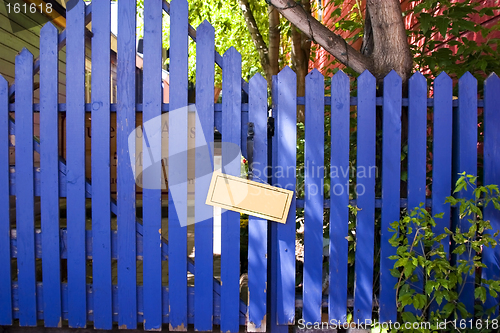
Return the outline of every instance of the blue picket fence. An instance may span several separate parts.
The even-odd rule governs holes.
[[[446,202],[457,172],[478,173],[478,109],[484,116],[483,183],[500,185],[500,79],[493,73],[484,83],[484,99],[478,99],[476,79],[468,73],[458,80],[458,100],[453,97],[452,80],[445,72],[433,80],[431,99],[425,77],[418,72],[409,80],[408,97],[403,99],[401,78],[393,71],[384,80],[383,97],[376,97],[376,79],[367,71],[357,79],[357,97],[351,97],[349,77],[341,71],[331,78],[331,94],[326,97],[324,77],[315,69],[306,76],[306,97],[296,96],[296,75],[288,66],[272,79],[272,121],[268,120],[267,82],[259,73],[247,82],[241,78],[241,55],[232,47],[221,57],[214,47],[215,29],[206,21],[194,30],[189,23],[187,0],[147,0],[145,6],[143,103],[135,102],[136,2],[120,1],[118,7],[117,104],[110,103],[110,2],[94,0],[90,6],[79,0],[67,13],[67,29],[61,33],[49,22],[41,31],[39,60],[24,48],[15,59],[15,86],[0,77],[0,267],[0,325],[36,326],[41,319],[46,327],[85,327],[91,322],[96,329],[111,329],[114,323],[121,328],[134,329],[142,322],[144,330],[157,330],[167,323],[171,330],[185,331],[190,323],[199,331],[209,331],[219,324],[222,331],[238,332],[242,324],[249,331],[285,331],[299,319],[313,323],[327,319],[345,322],[349,312],[355,321],[364,322],[378,312],[380,322],[397,321],[395,279],[389,272],[395,250],[389,243],[388,225],[399,219],[402,208],[412,208],[424,201],[434,214],[444,213],[435,230],[465,225]],[[304,197],[293,199],[286,224],[278,224],[250,216],[248,226],[248,300],[240,300],[240,214],[224,210],[221,219],[221,278],[214,278],[213,249],[214,211],[204,203],[209,183],[195,180],[194,215],[211,217],[194,225],[195,256],[193,261],[187,254],[187,228],[179,223],[188,219],[188,160],[172,159],[168,169],[168,181],[187,184],[176,188],[185,200],[175,202],[168,196],[168,240],[162,236],[162,189],[143,189],[141,217],[136,216],[136,183],[130,158],[129,134],[136,128],[136,113],[142,113],[143,123],[188,105],[188,35],[197,43],[196,68],[196,131],[204,134],[206,142],[214,142],[214,126],[222,135],[223,141],[238,145],[246,157],[248,122],[254,123],[253,158],[258,173],[275,185],[296,191],[297,184],[297,105],[305,105]],[[170,14],[170,104],[162,103],[161,77],[162,11]],[[168,157],[188,150],[188,113],[172,113],[168,147]],[[348,295],[348,251],[349,204],[357,207],[354,295]],[[408,108],[408,194],[402,199],[400,195],[402,110]],[[296,290],[296,211],[304,208],[304,254],[300,295]],[[92,14],[92,101],[85,104],[85,25]],[[115,111],[117,118],[117,197],[113,199],[110,188],[110,115]],[[483,248],[484,279],[500,279],[500,248]],[[68,62],[66,104],[58,104],[58,52],[65,44]],[[381,178],[371,173],[376,164],[376,108],[382,109]],[[86,179],[85,112],[92,112],[91,179]],[[427,127],[432,124],[432,197],[427,197]],[[59,157],[59,113],[66,113],[66,160]],[[221,104],[214,103],[214,64],[223,68]],[[470,312],[474,312],[474,274],[460,298]],[[324,215],[329,217],[328,271],[324,272]],[[500,230],[500,213],[493,209],[485,209],[485,218],[490,220],[495,230]],[[351,132],[356,127],[356,167],[350,166]],[[33,79],[40,72],[40,103],[33,104]],[[40,113],[40,138],[33,137],[33,113]],[[66,198],[66,227],[60,225],[60,198]],[[195,156],[195,174],[202,177],[204,159]],[[162,263],[168,262],[169,285],[162,285]],[[349,196],[349,182],[364,190],[355,199]],[[381,234],[375,232],[375,211],[381,209]],[[149,170],[159,183],[163,173],[159,165]],[[147,143],[153,154],[161,154],[161,143]],[[9,164],[9,145],[15,145],[15,165]],[[228,165],[224,172],[239,176],[241,168]],[[137,284],[137,263],[142,260],[142,285]],[[9,196],[15,196],[15,216],[10,216]],[[40,198],[39,224],[36,228],[35,199]],[[323,191],[325,175],[330,174],[329,196]],[[325,109],[330,109],[331,127],[325,126]],[[498,298],[488,297],[486,305],[498,307]],[[194,274],[194,287],[188,286],[187,273]],[[87,199],[91,200],[91,216],[86,217]],[[62,259],[67,262],[67,276],[63,279]],[[117,284],[113,284],[113,263],[116,262]],[[222,149],[222,164],[232,158]],[[375,241],[380,239],[380,254],[374,252]],[[40,167],[34,164],[34,154],[40,154]],[[116,218],[117,230],[111,228],[112,213]],[[376,198],[376,186],[380,184],[382,196]],[[446,250],[451,251],[448,239],[442,240]],[[323,290],[325,272],[330,287]],[[380,256],[380,267],[374,267],[375,257]],[[248,94],[248,103],[242,103],[243,92]],[[325,145],[330,147],[330,156],[325,156]],[[87,218],[91,218],[91,230],[86,228]],[[359,172],[363,167],[370,176]],[[422,275],[416,286],[422,286]]]

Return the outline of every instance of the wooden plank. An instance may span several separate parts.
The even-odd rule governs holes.
[[[373,271],[374,247],[375,191],[376,170],[375,163],[375,136],[376,124],[375,120],[376,112],[375,100],[376,80],[370,72],[366,71],[358,77],[358,94],[357,155],[357,164],[356,168],[357,178],[356,188],[357,198],[357,208],[361,210],[357,212],[356,242],[363,245],[363,251],[356,251],[355,258],[355,284],[353,321],[362,321],[372,318]]]
[[[240,271],[239,267],[240,241],[240,213],[222,209],[221,221],[221,332],[239,332],[239,285]],[[241,136],[241,56],[233,46],[224,53],[223,60],[224,66],[222,88],[224,92],[222,103],[223,112],[222,127],[223,138],[222,151],[222,172],[234,176],[240,176],[240,160],[232,156],[230,144],[240,146]]]
[[[193,302],[194,296],[194,287],[188,287],[188,316],[189,324],[193,324],[194,320],[194,306]],[[18,292],[19,288],[17,281],[13,281],[12,287],[14,314],[14,320],[19,318],[18,304],[19,296]],[[42,327],[20,327],[17,325],[8,328],[8,332],[14,331],[19,332],[44,332],[48,331]],[[68,296],[67,283],[62,283],[63,313],[63,320],[67,320],[68,316],[67,302]],[[214,325],[220,324],[220,297],[214,292]],[[93,302],[92,285],[88,283],[87,288],[88,303],[89,305],[88,311],[89,321],[93,321]],[[41,305],[44,291],[42,282],[37,282],[37,302]],[[140,301],[138,305],[137,321],[143,322],[143,303]],[[169,288],[164,286],[161,291],[163,300],[168,300]],[[143,286],[137,286],[138,299],[141,300],[143,296]],[[163,315],[167,324],[168,322],[168,306],[163,306]],[[44,311],[40,307],[37,314],[38,320],[44,320]],[[113,322],[118,320],[118,308],[114,306]],[[117,286],[113,286],[113,299],[117,299]],[[245,317],[240,315],[240,325],[245,325]],[[127,332],[143,332],[142,328],[141,330],[127,330]],[[71,332],[67,328],[58,331]],[[94,330],[87,330],[83,332],[90,332]],[[116,332],[116,329],[110,332]]]
[[[278,223],[271,223],[269,230],[268,247],[271,251],[268,251],[268,261],[270,262],[268,274],[268,279],[270,283],[268,286],[268,301],[270,313],[270,317],[268,331],[275,333],[288,333],[288,325],[278,325],[278,274],[279,270],[278,263],[278,251],[277,253],[278,244],[277,231]],[[279,117],[278,110],[278,75],[272,75],[272,82],[271,90],[272,96],[272,112],[274,131],[275,133],[269,138],[271,145],[269,153],[269,158],[272,165],[272,169],[267,176],[271,184],[277,184],[277,175],[276,171],[278,167],[278,162],[277,158],[278,154],[278,137],[276,129]]]
[[[150,0],[145,3],[144,16],[148,18],[144,23],[144,36],[143,103],[144,107],[143,116],[143,126],[144,132],[142,145],[145,158],[151,154],[153,159],[149,160],[150,165],[143,174],[143,184],[148,187],[143,187],[143,245],[144,257],[143,261],[144,309],[144,329],[149,330],[161,330],[162,324],[162,299],[161,290],[162,286],[161,267],[161,230],[161,162],[153,158],[161,156],[161,104],[162,100],[161,77],[162,13],[162,0]]]
[[[418,72],[409,79],[409,109],[408,132],[408,168],[407,173],[408,177],[408,211],[411,212],[422,203],[425,203],[426,195],[426,154],[427,108],[426,104],[427,94],[427,84],[425,78],[421,73]],[[424,273],[421,267],[417,267],[415,273],[417,276],[417,280],[412,282],[412,288],[418,293],[424,293],[424,288],[423,284],[424,278]],[[416,255],[423,255],[421,243],[413,247]],[[421,310],[417,310],[410,304],[406,309],[417,315],[421,315]],[[414,238],[417,226],[413,225],[413,232],[410,236],[410,240]],[[392,286],[396,283],[395,279],[392,283]]]
[[[349,201],[349,149],[350,127],[349,78],[343,71],[339,71],[331,80],[331,106],[331,119],[336,120],[331,122],[331,148],[330,171],[330,224],[329,271],[329,289],[328,302],[329,320],[336,320],[345,323],[347,319],[347,296],[348,274],[348,240],[347,242],[349,215],[348,207]]]
[[[99,329],[112,329],[111,268],[111,254],[110,243],[111,239],[110,202],[110,75],[110,52],[111,6],[109,1],[97,1],[93,3],[92,42],[92,68],[91,97],[92,101],[91,122],[91,150],[92,200],[93,262],[94,328]]]
[[[457,116],[458,137],[455,143],[457,151],[453,174],[456,175],[462,172],[476,176],[477,174],[477,80],[468,72],[459,79],[458,113]],[[459,301],[463,302],[467,311],[473,314],[474,310],[475,273],[470,274],[464,274],[464,287],[459,296]],[[455,227],[459,227],[462,232],[468,232],[470,224],[467,216],[463,219],[459,219],[458,214],[458,210],[455,210],[454,218],[453,222]],[[454,255],[456,262],[459,260],[466,260],[471,266],[473,257],[476,252],[468,247],[462,255]],[[457,193],[458,197],[469,199],[473,198],[473,194],[470,188],[467,191],[463,190]]]
[[[277,111],[279,115],[276,122],[275,136],[277,136],[276,142],[278,151],[276,168],[274,171],[276,174],[276,181],[275,185],[290,190],[295,191],[296,178],[296,111],[296,75],[290,67],[286,67],[278,74]],[[289,212],[286,224],[281,224],[277,226],[277,263],[278,267],[277,274],[277,321],[278,325],[293,325],[295,320],[295,231],[296,199],[294,196]]]
[[[303,319],[310,323],[321,322],[322,280],[323,236],[323,205],[324,197],[323,192],[324,164],[324,81],[323,75],[315,69],[305,77],[305,187],[304,220],[304,255],[303,278]]]
[[[12,306],[11,269],[10,229],[10,215],[9,192],[9,123],[8,100],[8,82],[0,74],[0,267],[4,267],[0,272],[0,310],[0,325],[12,325],[12,315],[13,311]]]
[[[40,44],[40,146],[41,152],[40,156],[41,176],[41,222],[43,247],[42,256],[42,270],[45,294],[43,300],[44,321],[46,327],[62,327],[61,282],[60,260],[55,259],[60,257],[59,186],[59,142],[58,133],[59,129],[58,100],[58,29],[49,22],[41,29]]]
[[[187,198],[188,160],[187,156],[188,146],[188,55],[188,4],[186,0],[176,0],[171,3],[170,48],[170,95],[168,167],[169,193],[168,199],[169,215],[168,223],[169,227],[169,285],[176,287],[170,289],[170,303],[169,326],[171,331],[187,331],[187,325]]]
[[[195,167],[196,178],[195,183],[195,247],[198,251],[195,254],[196,265],[194,302],[195,316],[194,320],[195,330],[202,331],[209,331],[213,329],[213,208],[204,204],[210,183],[210,179],[206,175],[207,165],[213,170],[213,152],[206,145],[214,142],[214,93],[213,89],[214,81],[214,57],[208,56],[215,53],[214,39],[215,31],[208,21],[204,21],[197,27],[197,38],[196,69],[197,73],[196,88],[196,100],[197,124],[195,141],[196,149],[203,149],[202,154],[196,154]]]
[[[136,329],[137,325],[136,252],[136,229],[135,225],[136,213],[135,193],[136,189],[135,180],[129,156],[129,152],[135,152],[135,140],[128,141],[129,134],[134,130],[136,121],[135,108],[135,91],[136,87],[135,74],[136,49],[135,44],[136,22],[136,7],[134,2],[121,1],[118,7],[118,37],[117,78],[117,172],[117,222],[118,261],[118,304],[119,308],[118,319],[119,328]]]
[[[66,123],[66,131],[73,134],[67,137],[66,152],[68,173],[66,178],[68,218],[74,221],[68,230],[68,255],[68,291],[70,296],[69,313],[69,327],[85,327],[86,319],[86,301],[81,301],[85,296],[86,269],[85,254],[85,196],[85,115],[84,111],[85,55],[84,20],[85,4],[77,3],[68,15],[68,17],[72,23],[68,26],[68,34],[72,40],[68,45],[67,57],[72,59],[73,65],[68,71],[67,82],[73,88],[67,95],[67,103],[68,115]]]
[[[33,162],[34,158],[33,145],[33,55],[24,48],[16,58],[16,81],[18,85],[15,102],[16,116],[16,153],[15,157],[17,178],[16,195],[16,226],[18,238],[18,270],[19,292],[19,308],[20,314],[19,321],[21,326],[36,326],[36,307],[34,234],[34,185]]]
[[[451,152],[452,146],[452,134],[453,112],[452,106],[453,94],[452,80],[446,73],[442,72],[434,81],[434,91],[433,124],[434,128],[433,135],[433,145],[432,198],[432,215],[443,213],[443,219],[435,219],[436,225],[433,229],[436,234],[445,234],[445,228],[450,229],[450,205],[445,202],[446,197],[450,196],[452,191],[452,170],[451,166],[452,160],[452,156]],[[448,236],[441,241],[445,253],[449,253],[449,247],[450,241]]]
[[[247,331],[251,332],[266,332],[267,294],[267,236],[268,224],[266,220],[249,216],[248,229],[248,317]],[[267,81],[259,74],[257,74],[249,80],[249,122],[254,123],[254,133],[252,173],[252,179],[258,182],[267,183],[266,168],[268,164],[267,152]]]
[[[451,195],[452,189],[452,141],[453,111],[452,107],[453,93],[452,80],[446,73],[442,72],[434,81],[433,135],[433,154],[432,177],[432,215],[443,213],[443,219],[435,219],[436,226],[432,230],[437,234],[445,234],[445,228],[450,229],[450,205],[445,203],[446,197]],[[450,240],[448,235],[440,243],[443,247],[444,251],[449,254]],[[440,306],[434,301],[430,307],[430,311],[436,311],[444,305],[443,302]]]
[[[86,327],[86,273],[85,240],[86,213],[85,200],[85,60],[85,38],[84,31],[85,3],[79,0],[67,13],[67,59],[71,59],[72,65],[67,67],[67,86],[73,89],[67,89],[67,100],[66,133],[70,133],[66,136],[67,190],[67,220],[72,222],[67,225],[68,237],[68,313],[69,327],[78,328]]]
[[[382,201],[381,224],[381,235],[380,280],[379,313],[381,322],[393,322],[397,320],[396,290],[394,287],[397,283],[397,279],[391,275],[390,271],[394,266],[394,261],[388,258],[396,253],[396,249],[388,242],[393,235],[389,230],[391,224],[400,218],[400,202],[401,156],[401,112],[402,90],[402,81],[399,75],[393,70],[384,78],[383,93],[384,97],[383,114],[382,163]],[[423,158],[424,164],[424,177],[425,175],[425,154]],[[424,133],[424,152],[425,150],[425,131]],[[412,97],[413,90],[410,90],[410,97]],[[424,191],[425,189],[425,176],[424,178]],[[410,112],[412,112],[411,105],[410,103]],[[423,115],[425,118],[426,114],[424,111]],[[410,84],[413,89],[412,82]]]
[[[484,116],[485,131],[484,142],[484,185],[496,184],[500,184],[500,171],[498,167],[500,164],[500,151],[497,146],[500,141],[500,80],[496,74],[492,74],[487,78],[484,88],[485,99]],[[488,280],[493,280],[498,281],[500,278],[500,248],[483,247],[482,251],[483,261],[486,267],[482,269],[482,278]],[[484,220],[489,220],[493,229],[485,231],[491,236],[500,229],[500,212],[490,203],[484,210]],[[493,298],[487,291],[487,298],[485,304],[485,309],[495,308],[491,318],[497,318],[499,310],[498,308],[499,300],[498,296]]]

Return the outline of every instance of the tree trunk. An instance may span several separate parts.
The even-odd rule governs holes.
[[[260,61],[262,68],[266,74],[266,78],[269,84],[271,77],[270,71],[270,67],[269,50],[260,32],[249,4],[248,0],[239,0],[239,2],[246,24],[259,56]]]
[[[367,12],[371,28],[371,33],[373,37],[372,49],[368,49],[367,55],[371,58],[373,63],[372,72],[378,79],[385,77],[392,69],[396,71],[405,82],[409,79],[412,69],[413,61],[408,42],[399,0],[386,0],[382,1],[376,0],[367,0]]]
[[[292,63],[291,68],[295,71],[296,75],[297,83],[297,96],[300,97],[305,96],[305,78],[308,72],[309,48],[304,47],[303,37],[307,37],[299,30],[292,25],[292,50],[291,57]],[[297,122],[304,122],[305,114],[305,110],[303,105],[299,105],[297,108]]]
[[[279,71],[279,58],[280,36],[280,32],[279,28],[280,20],[280,12],[270,5],[268,6],[269,32],[269,75],[266,71],[266,76],[269,76],[268,81],[268,86],[271,87],[272,75],[277,75]]]
[[[293,25],[291,29],[292,33],[292,51],[291,55],[292,67],[296,74],[297,84],[297,96],[301,97],[305,96],[305,78],[308,73],[311,43],[311,39],[305,34],[295,27]],[[297,122],[304,122],[305,118],[305,109],[303,105],[297,107]],[[310,15],[311,9],[309,0],[302,0],[302,7],[304,11]]]
[[[319,22],[306,11],[303,5],[292,0],[269,0],[279,11],[286,18],[314,42],[320,45],[340,62],[358,73],[368,70],[374,74],[379,82],[393,68],[402,78],[404,82],[408,80],[412,67],[412,57],[408,43],[399,0],[367,0],[368,23],[372,29],[369,43],[364,44],[363,53],[353,48],[341,37],[331,31]]]

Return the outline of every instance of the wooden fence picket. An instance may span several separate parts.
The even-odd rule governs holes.
[[[468,72],[459,79],[458,106],[456,117],[454,120],[456,138],[453,149],[453,174],[456,180],[458,177],[458,173],[465,172],[471,175],[477,176],[477,80]],[[474,313],[475,272],[471,274],[464,274],[463,288],[459,296],[459,300],[465,305],[466,310],[470,313]],[[468,232],[470,224],[467,217],[460,219],[458,215],[458,207],[454,211],[453,219],[454,227],[459,227],[462,232]],[[475,254],[475,251],[467,247],[466,251],[461,255],[454,255],[457,264],[459,260],[465,260],[471,264],[472,258]],[[459,197],[469,199],[473,197],[471,187],[467,191],[463,190],[457,193]]]
[[[86,287],[86,254],[85,241],[86,219],[85,184],[85,2],[78,0],[67,13],[67,33],[66,53],[67,59],[71,61],[72,65],[67,67],[66,86],[73,88],[67,90],[66,103],[67,107],[66,124],[66,152],[67,174],[66,178],[67,196],[67,220],[72,222],[67,224],[68,250],[68,316],[69,326],[73,328],[81,328],[86,327],[87,316]]]
[[[188,149],[188,90],[188,4],[186,0],[176,0],[171,2],[170,53],[170,81],[176,83],[170,86],[170,102],[169,125],[168,170],[169,191],[168,202],[168,236],[171,241],[169,247],[169,285],[173,287],[169,289],[170,304],[176,304],[170,308],[169,320],[170,330],[187,331],[187,211]],[[171,189],[175,183],[175,190]]]
[[[239,293],[240,263],[240,214],[236,212],[222,209],[221,222],[221,331],[228,332],[239,332]],[[234,176],[240,176],[240,160],[234,158],[232,153],[231,145],[240,146],[241,138],[241,89],[241,56],[235,48],[231,47],[225,53],[223,57],[224,70],[222,80],[222,112],[223,116],[222,123],[222,172]]]
[[[345,323],[347,319],[347,297],[348,275],[348,225],[349,213],[348,209],[349,199],[349,176],[350,172],[349,159],[350,124],[350,103],[349,78],[344,72],[340,71],[332,77],[331,86],[331,119],[336,120],[331,122],[331,142],[330,177],[330,228],[329,233],[330,237],[329,256],[329,291],[328,295],[329,313],[329,320]]]
[[[60,225],[59,220],[60,216],[59,197],[59,163],[58,90],[58,53],[57,49],[58,33],[57,29],[50,21],[41,29],[40,44],[40,149],[41,207],[42,251],[42,274],[44,291],[43,304],[44,322],[46,327],[62,327],[62,309],[60,260],[53,260],[60,257]]]
[[[144,325],[145,330],[161,330],[163,321],[162,314],[162,267],[161,244],[162,215],[161,196],[161,177],[162,173],[161,152],[161,136],[162,132],[161,115],[161,107],[162,99],[161,82],[162,78],[160,69],[162,65],[161,55],[162,37],[162,0],[149,0],[144,3],[144,17],[148,18],[144,23],[144,42],[143,93],[143,140],[142,144],[144,169],[142,174],[143,194],[143,255]]]
[[[92,259],[94,310],[94,327],[100,329],[112,329],[112,323],[111,237],[110,200],[111,195],[110,182],[110,77],[110,42],[111,20],[111,4],[107,1],[95,1],[93,5],[92,44],[91,111],[91,162],[92,192],[92,238],[93,248]]]
[[[136,31],[135,11],[136,7],[134,2],[121,1],[118,6],[118,33],[120,37],[117,42],[118,51],[117,68],[117,234],[118,266],[117,270],[118,278],[118,325],[122,328],[135,329],[137,325],[137,298],[136,231],[136,185],[129,155],[135,153],[135,138],[129,142],[128,137],[134,129],[136,121],[135,74],[136,49],[135,45]]]
[[[11,231],[10,223],[9,174],[9,120],[8,103],[9,99],[8,92],[9,85],[6,79],[0,75],[0,267],[3,267],[0,271],[0,310],[0,325],[12,325],[13,320],[12,297],[11,264],[11,249],[10,245]]]
[[[33,171],[34,165],[33,138],[33,89],[33,56],[27,49],[23,49],[16,57],[15,63],[16,81],[18,85],[16,92],[15,108],[16,112],[16,152],[15,156],[17,181],[16,196],[16,225],[18,245],[18,261],[19,321],[21,326],[36,326],[37,318],[35,265],[34,230],[34,175]]]
[[[375,193],[376,170],[375,155],[376,105],[375,101],[376,81],[373,75],[366,71],[358,77],[357,134],[357,161],[356,172],[357,178],[356,187],[357,205],[358,209],[356,227],[356,241],[359,250],[355,254],[355,283],[353,320],[362,322],[366,319],[372,319],[372,307],[374,247]]]
[[[500,173],[499,169],[500,161],[500,150],[497,148],[500,141],[500,79],[496,74],[492,74],[487,79],[484,86],[484,122],[485,126],[484,143],[484,185],[500,184]],[[482,263],[486,265],[482,270],[482,278],[488,280],[494,280],[498,281],[500,278],[500,246],[495,248],[487,247],[483,247],[482,252],[483,259]],[[484,220],[489,220],[493,229],[484,231],[492,237],[500,228],[500,212],[490,203],[484,210]],[[485,310],[494,308],[491,318],[497,318],[499,311],[498,305],[499,303],[499,297],[493,297],[487,290],[487,298],[485,304]]]
[[[437,234],[445,234],[445,228],[451,229],[450,220],[451,216],[450,205],[445,202],[446,197],[452,194],[452,138],[453,116],[453,110],[452,106],[453,96],[452,79],[445,73],[441,73],[434,81],[434,87],[433,128],[433,143],[432,184],[432,215],[443,213],[443,219],[435,219],[436,225],[432,230]],[[449,235],[440,242],[445,252],[449,253],[450,242]],[[430,307],[430,311],[436,311],[440,307],[435,301]]]
[[[201,149],[202,153],[196,154],[195,167],[195,222],[195,247],[196,251],[195,256],[196,264],[195,285],[194,306],[196,315],[194,319],[195,323],[195,329],[201,331],[209,331],[213,329],[213,217],[213,207],[205,205],[206,197],[211,180],[207,178],[205,172],[208,166],[214,167],[214,152],[210,150],[210,144],[214,144],[214,91],[212,87],[214,83],[214,57],[209,55],[215,54],[214,40],[215,36],[215,31],[208,21],[204,21],[197,27],[197,39],[196,68],[197,72],[196,91],[196,113],[199,120],[195,132],[196,149]],[[201,221],[201,217],[209,217]],[[209,154],[204,154],[206,150]]]
[[[269,325],[268,329],[272,332],[277,333],[288,333],[288,326],[284,325],[279,325],[278,318],[278,306],[279,301],[278,294],[278,273],[280,269],[278,265],[279,261],[278,242],[278,223],[271,223],[269,230],[269,239],[268,244],[270,248],[268,252],[268,259],[270,263],[270,284],[267,286],[270,293],[268,308],[269,306],[270,316]],[[270,156],[272,167],[269,177],[273,185],[277,184],[278,182],[276,171],[278,164],[277,158],[278,156],[278,120],[279,116],[278,109],[279,102],[278,104],[279,91],[278,86],[279,78],[277,74],[272,77],[271,95],[272,93],[272,113],[273,121],[272,123],[274,135],[271,136],[271,147]]]
[[[304,176],[305,185],[304,222],[304,255],[303,278],[303,319],[307,322],[321,322],[322,288],[322,272],[323,238],[324,168],[324,120],[325,116],[324,107],[324,77],[318,70],[314,69],[305,78],[306,85],[305,90],[305,169]]]
[[[411,212],[422,203],[426,202],[426,149],[427,111],[426,103],[427,99],[427,86],[425,78],[421,73],[417,72],[409,79],[409,97],[408,120],[408,158],[407,181],[408,211]],[[412,286],[419,294],[424,293],[424,273],[422,267],[417,267],[415,273],[417,276],[417,280],[413,282]],[[416,255],[423,255],[421,244],[417,244],[414,249]],[[416,309],[411,305],[406,308],[415,314],[421,314],[422,310]],[[417,229],[413,224],[413,232],[409,239],[413,239]],[[395,285],[398,281],[393,278],[387,284]],[[396,319],[396,313],[393,313],[392,321]],[[395,292],[392,298],[395,299]]]
[[[275,186],[295,191],[296,183],[296,153],[297,131],[296,127],[297,119],[296,75],[291,68],[286,67],[278,74],[277,91],[277,106],[275,123],[276,147],[277,151],[276,164],[273,168],[276,179]],[[277,249],[277,321],[278,325],[290,325],[294,323],[295,319],[295,224],[296,199],[295,196],[292,200],[286,223],[277,225],[276,241]]]
[[[390,271],[394,265],[394,261],[388,257],[396,254],[396,249],[388,242],[393,235],[388,229],[393,222],[399,221],[400,215],[400,203],[401,155],[401,125],[402,81],[398,74],[392,70],[384,79],[384,87],[383,122],[382,126],[384,130],[382,140],[382,196],[380,258],[380,294],[379,298],[380,302],[379,311],[381,322],[397,321],[396,296],[396,291],[394,287],[397,283],[397,278],[391,275]],[[410,140],[409,145],[414,144]]]
[[[249,216],[248,227],[248,315],[247,331],[251,332],[266,332],[267,290],[267,241],[262,241],[267,239],[268,222],[260,218]],[[252,170],[253,176],[253,180],[259,182],[267,182],[268,149],[267,144],[267,81],[259,74],[257,74],[249,80],[249,122],[254,123],[254,141]]]

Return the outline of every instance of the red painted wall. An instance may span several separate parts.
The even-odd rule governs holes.
[[[310,62],[310,67],[319,69],[325,75],[328,68],[343,67],[342,65],[336,64],[331,64],[333,57],[328,61],[328,53],[323,48],[319,47],[317,51],[315,60]],[[334,31],[335,22],[338,21],[338,17],[331,17],[336,7],[330,4],[332,0],[321,0],[323,9],[322,14],[322,23]],[[479,15],[475,15],[471,17],[473,21],[486,27],[490,27],[496,24],[500,21],[500,11],[495,11],[496,16],[492,17],[479,17]],[[353,8],[357,0],[345,0],[342,8],[341,15],[342,19],[348,17],[353,10],[359,10]],[[413,28],[419,23],[413,13],[411,13],[405,17],[405,24],[407,29]],[[500,6],[500,0],[477,0],[480,8],[491,6]],[[480,33],[468,32],[460,36],[475,40],[480,43],[485,40]],[[415,3],[408,0],[401,0],[403,12],[415,7]],[[452,50],[456,49],[456,46],[451,46],[447,45],[451,38],[443,40],[439,33],[434,39],[443,41],[440,47],[448,47]],[[350,32],[340,31],[339,35],[345,39],[347,39],[355,35],[359,31]],[[359,50],[362,42],[360,38],[350,44],[355,48]],[[358,0],[364,17],[365,14],[365,6],[366,0]],[[409,43],[421,45],[423,41],[415,40],[415,37],[409,37]],[[488,36],[491,38],[500,38],[500,30]],[[461,0],[453,0],[453,2],[457,2]]]

